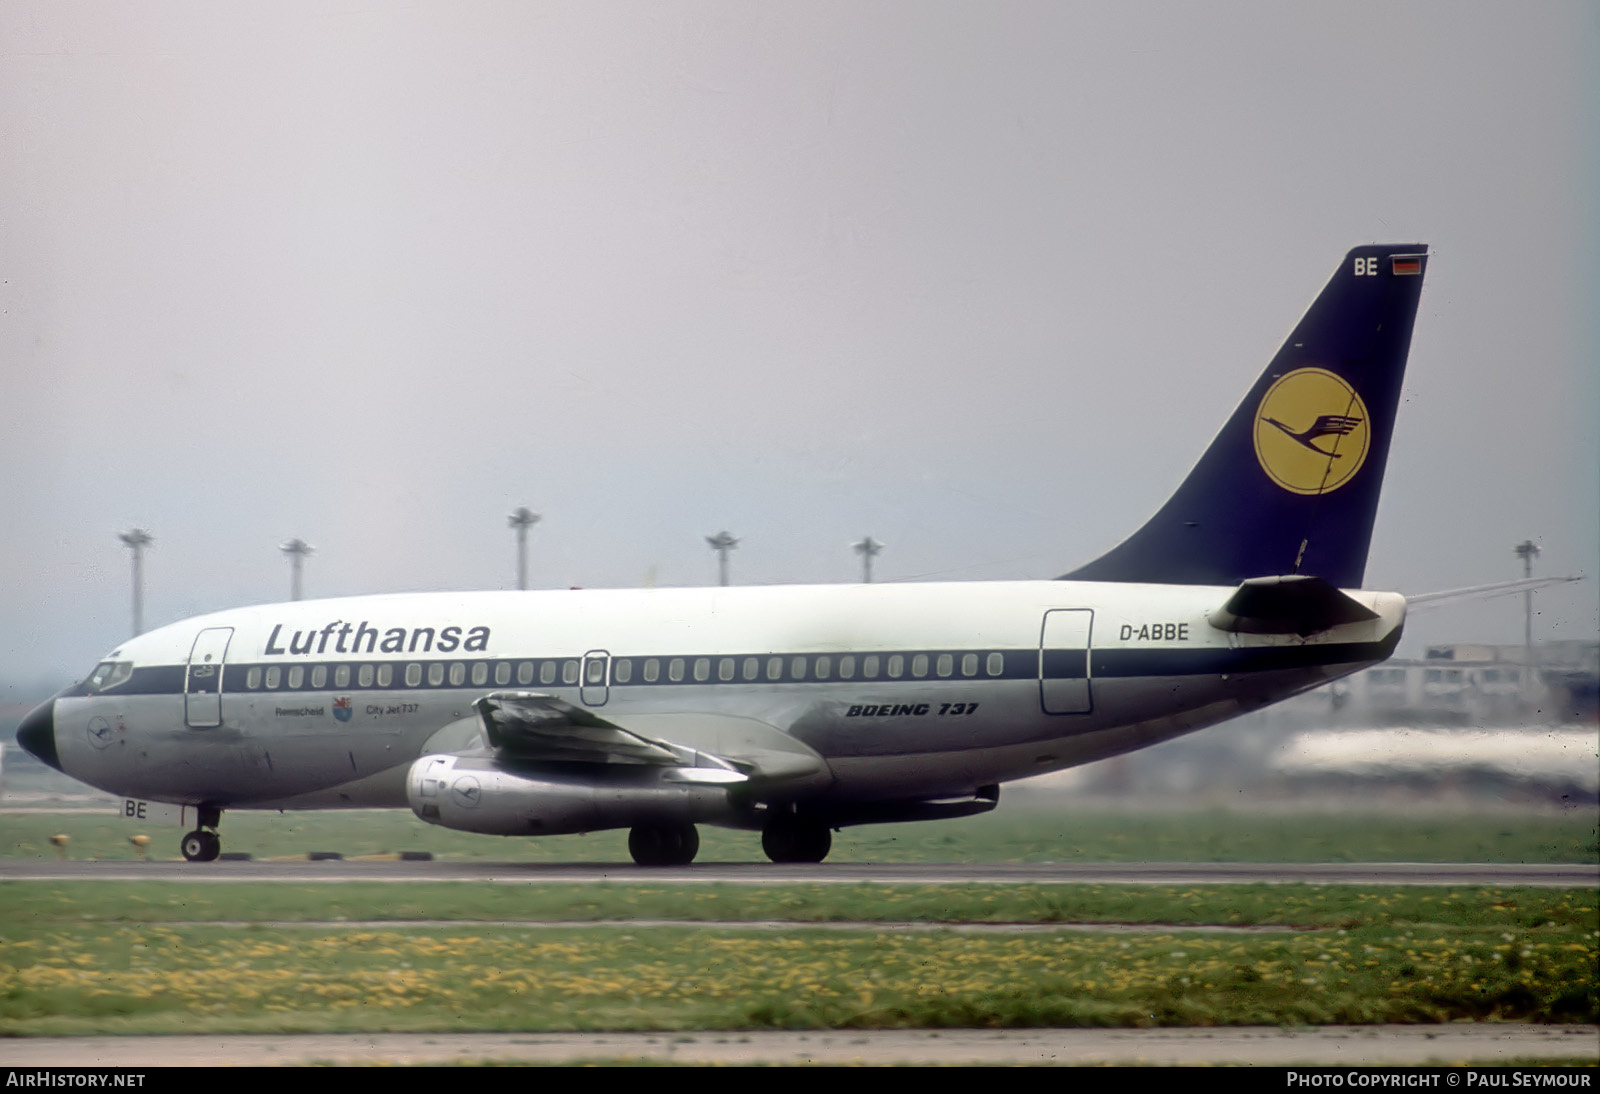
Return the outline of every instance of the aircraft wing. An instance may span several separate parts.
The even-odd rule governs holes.
[[[564,762],[644,765],[668,769],[674,781],[723,784],[809,781],[829,777],[827,766],[817,753],[776,727],[755,718],[714,713],[636,714],[609,719],[548,694],[536,692],[500,691],[479,698],[473,704],[490,746],[506,758],[528,762]]]

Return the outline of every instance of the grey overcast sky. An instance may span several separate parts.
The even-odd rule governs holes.
[[[881,580],[1053,577],[1121,540],[1165,500],[1351,245],[1427,241],[1433,250],[1367,583],[1416,593],[1520,576],[1513,543],[1540,542],[1539,572],[1587,574],[1586,583],[1541,595],[1540,636],[1595,639],[1600,518],[1600,7],[1592,3],[858,3],[70,3],[10,0],[0,6],[0,655],[8,678],[74,677],[127,633],[129,560],[115,533],[148,527],[147,622],[288,596],[284,538],[311,541],[307,595],[514,585],[509,510],[527,504],[545,517],[532,533],[532,578],[545,587],[714,583],[716,561],[702,538],[725,527],[743,539],[731,562],[739,583],[848,581],[859,571],[848,544],[869,533],[889,545],[877,563]],[[1520,598],[1415,616],[1407,640],[1521,641]]]

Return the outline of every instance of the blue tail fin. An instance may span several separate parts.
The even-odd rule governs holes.
[[[1177,492],[1147,523],[1122,544],[1063,579],[1180,584],[1236,585],[1251,577],[1308,573],[1340,587],[1360,587],[1363,575],[1426,263],[1426,245],[1363,246],[1353,249]]]

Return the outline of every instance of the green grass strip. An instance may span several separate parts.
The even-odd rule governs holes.
[[[1347,925],[1253,935],[1199,934],[1165,926],[1115,933],[978,934],[874,930],[757,932],[730,926],[589,929],[490,925],[468,917],[503,910],[468,907],[466,886],[225,886],[118,884],[11,883],[0,891],[0,1035],[101,1033],[1107,1026],[1440,1022],[1467,1019],[1592,1022],[1600,1018],[1595,972],[1600,943],[1595,894],[1540,890],[1358,890],[1336,910],[1317,908],[1320,898],[1348,896],[1339,887],[1215,887],[1187,889],[1087,887],[1079,901],[1051,906],[1056,887],[852,887],[842,903],[876,899],[879,917],[963,921],[1097,917],[1149,924],[1220,921],[1219,901],[1243,919],[1339,921]],[[477,888],[486,899],[520,898],[522,917],[556,918],[540,898],[558,893],[584,902],[568,911],[613,916],[617,907],[652,916],[674,906],[702,920],[713,905],[732,918],[769,918],[774,907],[817,917],[868,918],[826,907],[837,886],[682,893],[648,887],[564,887],[554,892],[522,886]],[[192,921],[237,919],[245,903],[285,890],[280,909],[310,918],[368,913],[384,893],[417,918],[463,918],[439,927],[209,926]],[[161,922],[176,908],[190,923]]]
[[[391,884],[371,882],[292,884],[149,882],[0,882],[0,935],[97,923],[127,923],[446,920],[483,921],[583,921],[629,919],[719,921],[997,923],[1100,923],[1347,928],[1419,924],[1524,930],[1547,926],[1600,928],[1600,904],[1594,891],[1529,888],[1450,888],[1393,886],[1238,885],[1188,886],[1070,885],[787,885],[783,886],[606,884],[536,885]]]

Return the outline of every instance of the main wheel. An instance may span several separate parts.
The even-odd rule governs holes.
[[[776,817],[768,823],[762,834],[762,848],[772,862],[782,864],[819,863],[823,861],[831,849],[831,833],[826,825],[785,815]]]
[[[630,830],[629,851],[635,862],[642,866],[679,866],[691,864],[700,846],[697,830],[693,824],[678,825],[639,825]]]
[[[186,860],[193,862],[207,862],[216,860],[220,853],[220,837],[215,833],[202,830],[196,830],[186,834],[181,843],[181,852]]]

